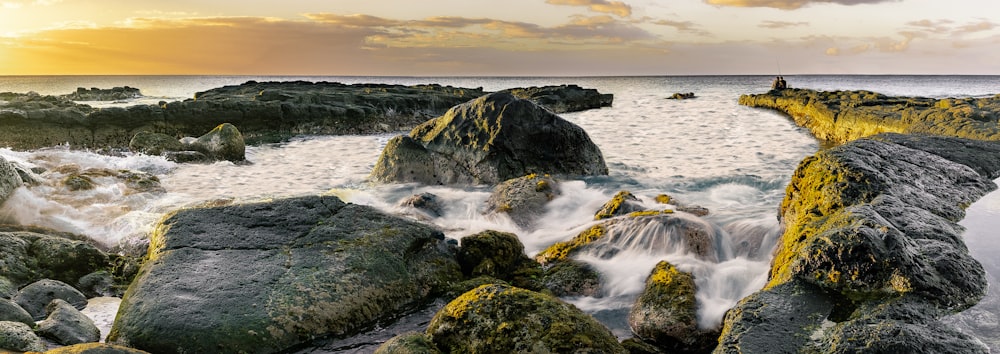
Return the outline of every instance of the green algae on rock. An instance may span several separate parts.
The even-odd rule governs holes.
[[[980,98],[953,98],[937,99],[918,97],[892,97],[869,91],[818,91],[806,89],[770,90],[765,94],[743,95],[739,98],[739,103],[747,106],[773,109],[789,115],[799,125],[807,128],[819,139],[839,144],[860,138],[883,133],[928,134],[983,140],[1000,140],[1000,95]]]
[[[433,343],[444,352],[457,353],[511,353],[520,352],[553,353],[627,353],[613,334],[595,319],[573,306],[551,296],[510,286],[495,284],[487,284],[459,296],[437,313],[425,332],[431,336]]]
[[[985,293],[987,284],[981,263],[972,258],[961,238],[961,228],[957,223],[964,215],[964,208],[996,187],[990,178],[1000,172],[1000,155],[996,154],[997,144],[956,138],[905,136],[896,134],[884,134],[822,151],[804,160],[794,174],[779,213],[785,229],[772,262],[769,282],[764,290],[744,299],[727,314],[721,342],[715,353],[747,352],[783,337],[783,351],[818,353],[877,352],[935,352],[935,347],[949,352],[986,353],[986,349],[974,339],[960,334],[938,320],[943,316],[961,311],[975,305]],[[906,341],[879,341],[888,336],[906,337]],[[948,333],[951,339],[943,342],[936,333]],[[798,297],[809,301],[778,300]]]
[[[407,135],[394,138],[389,141],[369,177],[378,182],[417,182],[430,185],[473,184],[493,184],[534,173],[543,174],[584,176],[607,175],[608,169],[601,152],[582,128],[529,101],[516,98],[505,91],[486,95],[452,108],[442,116],[428,121],[416,127]]]
[[[654,343],[659,347],[669,349],[670,352],[697,353],[707,352],[716,346],[719,333],[717,329],[701,329],[698,325],[695,280],[691,274],[680,271],[669,262],[661,261],[655,267],[647,279],[645,289],[636,301],[629,314],[629,324],[634,334],[648,342]]]

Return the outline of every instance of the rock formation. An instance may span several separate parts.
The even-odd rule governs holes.
[[[584,89],[577,85],[561,85],[557,86],[551,86],[520,88],[516,88],[504,90],[519,98],[529,100],[548,109],[554,113],[563,113],[580,111],[612,106],[613,101],[613,94],[602,94],[594,89]]]
[[[502,92],[486,95],[450,109],[445,115],[426,122],[415,128],[407,135],[395,137],[389,141],[371,174],[371,179],[383,182],[418,182],[426,184],[495,184],[506,180],[531,174],[578,175],[606,175],[608,171],[601,152],[581,128],[528,101],[516,98],[508,93]]]
[[[817,138],[836,143],[842,143],[863,137],[889,132],[913,134],[930,134],[984,140],[1000,140],[998,125],[1000,118],[1000,95],[983,98],[957,98],[936,99],[917,97],[891,97],[868,91],[842,91],[826,92],[803,89],[782,89],[754,95],[744,95],[739,98],[739,103],[748,106],[775,109],[792,117],[798,125],[808,128]]]
[[[63,95],[64,98],[75,101],[115,101],[139,98],[143,96],[139,89],[126,86],[122,87],[116,87],[109,89],[91,88],[89,89],[81,87],[71,94]]]
[[[960,353],[984,353],[988,350],[973,338],[939,321],[941,317],[974,306],[986,292],[985,272],[979,262],[972,258],[961,239],[961,228],[957,223],[964,215],[963,208],[997,187],[990,181],[1000,175],[1000,156],[997,144],[956,138],[907,136],[883,134],[819,152],[803,161],[793,176],[779,214],[785,229],[772,264],[769,283],[764,289],[746,298],[727,313],[718,353],[779,352],[849,353],[859,352]]]
[[[527,176],[511,179],[498,184],[493,190],[486,203],[486,214],[504,213],[516,224],[523,229],[530,229],[538,218],[544,213],[546,204],[561,193],[557,181],[550,176],[540,176],[535,173]]]
[[[670,263],[661,260],[652,271],[646,281],[646,288],[637,300],[629,314],[629,325],[636,336],[672,353],[705,353],[717,346],[718,330],[700,329],[698,325],[695,281],[692,275],[678,270]]]
[[[315,338],[352,335],[428,302],[462,277],[454,248],[445,241],[442,233],[425,225],[386,215],[369,207],[344,203],[335,197],[302,197],[261,203],[181,210],[164,219],[151,237],[148,259],[125,295],[108,341],[155,353],[216,352],[277,352],[308,343]]]

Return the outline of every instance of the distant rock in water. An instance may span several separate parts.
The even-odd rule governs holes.
[[[775,109],[791,116],[798,125],[808,128],[817,138],[836,143],[842,143],[859,138],[887,132],[913,134],[928,134],[994,141],[1000,140],[1000,95],[981,98],[953,98],[937,99],[918,97],[892,97],[869,91],[842,91],[828,92],[803,89],[770,90],[765,94],[744,95],[739,98],[739,103],[746,106]]]
[[[980,341],[940,321],[941,317],[968,309],[981,300],[988,286],[983,266],[971,256],[961,238],[962,228],[956,223],[964,217],[964,208],[997,187],[992,181],[1000,171],[1000,144],[955,138],[885,134],[858,140],[807,157],[795,171],[779,213],[785,230],[771,265],[769,284],[760,291],[744,299],[726,314],[721,342],[715,353],[797,352],[852,353],[988,353]]]
[[[542,174],[587,176],[608,174],[608,170],[601,152],[582,128],[563,119],[530,101],[519,99],[505,91],[484,96],[450,109],[445,115],[428,121],[413,129],[409,135],[395,137],[389,141],[371,174],[371,179],[383,182],[418,182],[426,184],[495,184],[502,181],[535,173]]]
[[[80,87],[73,93],[62,96],[66,98],[75,101],[115,101],[139,98],[143,96],[139,89],[126,86],[122,87],[115,87],[111,89],[106,89],[92,88],[88,89]]]
[[[520,88],[516,88],[504,90],[519,98],[529,100],[556,113],[574,112],[611,106],[613,102],[613,94],[601,94],[595,89],[585,89],[577,85],[561,85],[557,86],[551,86]]]
[[[245,160],[245,142],[241,133],[233,124],[223,123],[207,133],[197,138],[177,139],[169,135],[145,131],[135,134],[129,143],[129,149],[135,152],[151,155],[162,155],[175,162],[208,162],[224,160],[240,162]]]
[[[670,99],[677,99],[675,100],[691,99],[696,98],[695,93],[691,92],[687,92],[689,93],[675,93],[671,96],[667,98]]]

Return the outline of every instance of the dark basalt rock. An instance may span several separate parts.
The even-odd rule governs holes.
[[[517,88],[504,90],[519,98],[529,100],[537,104],[546,108],[555,113],[563,113],[580,111],[611,106],[613,102],[613,94],[602,94],[594,89],[585,89],[577,85],[560,85],[558,86],[547,86],[539,87]]]
[[[138,88],[134,88],[127,86],[122,87],[116,87],[109,89],[92,88],[88,89],[80,87],[74,92],[70,94],[64,95],[61,97],[76,101],[115,101],[139,98],[143,96]]]
[[[344,203],[334,196],[293,198],[264,203],[188,209],[175,212],[160,223],[151,237],[148,258],[124,296],[108,341],[156,353],[213,352],[278,352],[310,343],[317,338],[351,336],[425,305],[463,278],[454,247],[448,244],[441,232],[425,225],[384,214],[370,207]]]
[[[87,304],[87,298],[80,292],[71,286],[65,283],[55,280],[45,279],[33,283],[21,289],[13,300],[27,312],[36,320],[42,320],[47,316],[46,306],[54,300],[62,300],[79,310],[85,308]]]
[[[89,318],[67,302],[60,299],[56,299],[49,303],[46,307],[47,316],[45,320],[39,322],[36,332],[43,337],[49,338],[62,345],[71,345],[85,343],[98,342],[100,339],[100,331],[90,318]]]
[[[772,263],[769,282],[765,289],[743,300],[727,314],[718,353],[752,352],[770,343],[782,342],[780,352],[846,353],[855,351],[883,353],[896,352],[928,353],[933,352],[986,353],[987,349],[974,339],[942,323],[939,318],[974,306],[985,294],[987,283],[982,265],[970,256],[961,238],[962,229],[957,223],[964,215],[964,208],[996,187],[991,180],[998,172],[996,158],[969,158],[978,154],[995,154],[996,145],[955,138],[889,135],[859,140],[809,156],[800,165],[788,187],[780,215],[785,230]]]
[[[426,184],[496,184],[502,181],[531,174],[573,175],[579,176],[606,175],[608,171],[601,152],[582,129],[532,102],[516,98],[505,91],[484,96],[450,109],[444,116],[428,121],[413,129],[408,136],[395,137],[389,141],[371,174],[371,179],[382,182],[418,182]]]

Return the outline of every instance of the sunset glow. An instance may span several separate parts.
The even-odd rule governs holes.
[[[932,0],[681,0],[665,2],[631,0],[513,0],[502,3],[479,1],[244,1],[0,0],[0,75],[127,74],[414,75],[673,75],[696,74],[771,74],[779,70],[787,74],[1000,74],[1000,23],[984,15],[1000,8],[993,0],[936,1]]]

